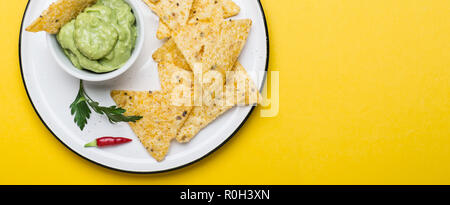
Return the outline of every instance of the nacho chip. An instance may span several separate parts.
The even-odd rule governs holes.
[[[171,65],[160,69],[160,77],[164,91],[149,92],[127,91],[112,91],[111,96],[119,107],[126,109],[125,115],[133,116],[134,115],[143,116],[142,119],[134,123],[128,123],[147,150],[149,154],[159,161],[164,159],[169,149],[172,140],[176,138],[177,133],[189,115],[192,109],[192,106],[180,106],[174,105],[174,96],[170,94],[174,88],[179,87],[186,89],[192,89],[192,76],[189,71],[184,70],[173,65]],[[176,75],[181,74],[183,81],[179,81],[171,77]]]
[[[225,76],[226,71],[231,70],[235,64],[246,42],[252,22],[248,19],[242,20],[228,20],[218,23],[214,22],[190,24],[183,27],[178,31],[173,33],[173,38],[177,46],[192,69],[198,63],[203,63],[203,72],[210,70],[216,70],[220,72]]]
[[[185,25],[188,20],[191,8],[192,8],[193,0],[157,0],[159,1],[143,0],[152,10],[154,12],[158,15],[160,19],[168,28],[172,30],[176,30],[180,27]]]
[[[257,103],[261,98],[255,84],[247,73],[244,67],[239,63],[237,63],[232,72],[228,75],[226,80],[227,84],[234,84],[234,86],[225,86],[228,90],[224,92],[225,99],[216,99],[214,104],[211,105],[197,106],[193,108],[188,118],[177,134],[176,138],[178,142],[185,143],[189,142],[194,137],[205,127],[215,120],[217,118],[233,107],[238,104],[244,103],[248,105]],[[218,85],[203,87],[203,95],[209,95],[216,90]],[[237,86],[238,79],[244,79],[245,85]],[[243,92],[245,96],[237,96],[242,94]],[[230,92],[232,97],[230,99]],[[239,103],[235,100],[241,101]],[[228,89],[234,89],[231,91]],[[258,97],[251,97],[256,96]]]
[[[31,25],[26,28],[26,31],[33,32],[45,31],[51,34],[56,34],[59,32],[60,28],[73,19],[86,8],[93,4],[98,0],[59,0],[56,2],[51,4],[49,8],[40,15]]]
[[[111,95],[118,106],[127,110],[125,114],[128,115],[139,115],[144,117],[135,123],[128,123],[152,157],[161,162],[166,156],[170,146],[172,139],[174,139],[178,130],[184,123],[191,108],[189,107],[172,106],[169,96],[161,92],[155,92],[121,91],[112,91]]]

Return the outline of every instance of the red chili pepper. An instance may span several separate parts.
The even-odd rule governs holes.
[[[127,143],[132,141],[131,139],[120,137],[100,137],[102,138],[97,138],[97,139],[85,145],[85,147],[101,147],[117,145]]]

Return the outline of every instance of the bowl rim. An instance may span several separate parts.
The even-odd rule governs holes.
[[[47,44],[49,48],[50,52],[57,63],[65,72],[74,77],[81,80],[92,82],[100,82],[110,80],[115,78],[121,75],[131,68],[138,58],[142,50],[144,42],[144,20],[142,12],[136,2],[132,0],[123,0],[130,6],[132,10],[136,20],[137,36],[135,46],[129,59],[119,68],[110,72],[102,73],[97,73],[89,71],[84,69],[77,69],[63,52],[62,49],[56,39],[56,34],[52,34],[46,33]],[[64,56],[67,61],[65,61],[59,56]],[[57,52],[61,53],[63,55],[58,55]],[[53,43],[53,41],[57,43]]]

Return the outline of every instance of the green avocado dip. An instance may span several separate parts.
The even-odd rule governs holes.
[[[134,48],[137,36],[135,18],[129,5],[123,0],[98,0],[96,4],[87,8],[81,13],[75,19],[63,26],[57,36],[57,40],[67,56],[75,67],[82,69],[86,69],[98,73],[110,72],[119,68],[129,59]]]

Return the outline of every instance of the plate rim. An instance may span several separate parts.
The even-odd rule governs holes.
[[[53,136],[55,138],[69,150],[73,153],[86,160],[101,167],[116,171],[126,173],[147,175],[145,174],[153,174],[164,173],[169,172],[187,167],[196,163],[202,160],[216,151],[222,147],[232,138],[233,138],[246,122],[253,112],[256,107],[257,106],[253,106],[247,115],[237,128],[233,132],[230,136],[229,136],[219,145],[207,153],[197,159],[182,165],[175,167],[167,169],[155,171],[134,171],[115,168],[95,161],[84,156],[79,153],[63,142],[50,128],[43,119],[37,110],[33,102],[27,87],[24,76],[23,72],[22,57],[22,38],[23,26],[26,14],[31,0],[28,0],[24,11],[22,17],[20,29],[19,34],[19,40],[18,47],[19,61],[20,71],[23,85],[27,95],[28,99],[32,106],[34,111],[42,123]],[[265,29],[266,37],[266,53],[265,72],[262,83],[267,80],[267,75],[269,64],[270,48],[268,27],[266,15],[264,9],[260,0],[256,0],[258,4],[261,11]],[[264,89],[263,85],[260,89]]]

